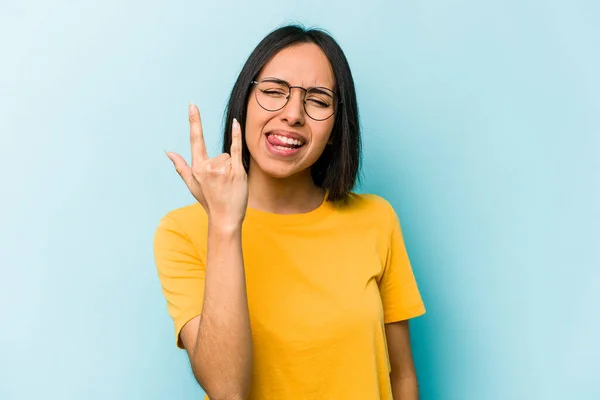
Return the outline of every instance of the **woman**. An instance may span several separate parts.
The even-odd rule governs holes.
[[[352,194],[359,168],[360,146],[358,114],[353,80],[346,58],[337,43],[325,32],[290,26],[277,29],[262,40],[247,60],[234,86],[228,105],[223,154],[211,159],[206,151],[198,108],[191,103],[189,111],[192,158],[191,167],[176,153],[166,153],[198,203],[169,212],[159,223],[154,244],[157,268],[170,315],[174,322],[177,345],[187,351],[195,377],[212,400],[229,399],[324,400],[417,399],[417,383],[410,347],[408,320],[425,312],[404,245],[399,222],[390,204],[379,196]]]

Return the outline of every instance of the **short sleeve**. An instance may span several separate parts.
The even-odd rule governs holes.
[[[195,317],[201,314],[204,293],[205,267],[199,256],[188,235],[184,232],[173,218],[167,215],[160,222],[154,237],[154,253],[156,266],[163,293],[167,303],[168,312],[174,323],[176,343],[179,348],[184,348],[179,335],[184,325]]]
[[[405,320],[419,316],[425,313],[425,308],[415,278],[405,246],[401,229],[400,222],[396,214],[390,204],[391,230],[385,266],[379,285],[384,311],[384,322],[388,323]]]

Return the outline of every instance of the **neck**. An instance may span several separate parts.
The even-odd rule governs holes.
[[[279,214],[290,214],[307,213],[317,208],[322,204],[324,196],[324,190],[314,184],[311,174],[309,169],[289,177],[285,178],[276,178],[269,176],[264,173],[255,165],[251,165],[248,175],[248,184],[249,188],[248,207],[267,212]]]

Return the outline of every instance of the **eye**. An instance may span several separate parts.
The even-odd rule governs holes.
[[[331,94],[328,93],[325,89],[319,88],[313,88],[308,91],[305,99],[307,103],[314,107],[321,108],[328,108],[332,106],[333,99]]]
[[[275,97],[286,96],[286,95],[287,94],[280,90],[267,89],[265,90],[261,90],[264,94]]]
[[[325,108],[329,107],[329,104],[326,102],[317,98],[310,98],[305,101],[312,103],[310,104],[320,107]]]

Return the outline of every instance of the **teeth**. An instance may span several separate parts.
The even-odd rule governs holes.
[[[301,141],[294,139],[279,135],[275,134],[274,136],[283,142],[292,145],[302,145],[305,143]]]
[[[282,146],[277,145],[273,145],[276,149],[283,150],[289,150],[294,148]]]

